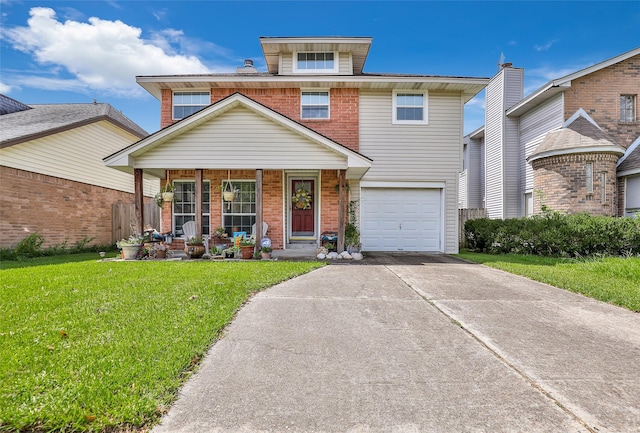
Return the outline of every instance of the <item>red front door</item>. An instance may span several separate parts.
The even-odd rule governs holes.
[[[314,180],[292,180],[291,186],[292,190],[292,209],[291,214],[292,236],[313,236],[315,233],[314,221],[315,223],[315,197]]]

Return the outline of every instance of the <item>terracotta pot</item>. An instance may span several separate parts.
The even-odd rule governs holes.
[[[156,258],[161,259],[165,259],[167,256],[167,251],[163,250],[156,250]]]
[[[204,254],[206,250],[204,245],[188,245],[187,243],[184,250],[186,254],[192,258],[201,258]]]
[[[242,259],[250,259],[253,257],[254,251],[254,246],[241,246],[240,249],[241,249]]]
[[[262,252],[261,255],[262,259],[270,259],[271,257],[271,252]]]

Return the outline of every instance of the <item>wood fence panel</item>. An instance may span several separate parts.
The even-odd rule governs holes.
[[[117,203],[112,205],[112,242],[116,242],[121,239],[125,239],[132,235],[131,230],[131,225],[135,223],[135,205],[132,203]],[[154,202],[144,204],[144,222],[145,226],[150,226],[160,231],[160,209]]]
[[[486,208],[472,208],[468,209],[459,209],[459,248],[466,248],[466,240],[464,226],[466,221],[473,219],[486,217]]]

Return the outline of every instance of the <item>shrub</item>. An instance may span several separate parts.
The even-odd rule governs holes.
[[[469,248],[480,252],[526,254],[561,257],[597,256],[601,255],[618,256],[633,254],[640,254],[640,219],[619,218],[581,214],[567,215],[556,212],[547,212],[528,218],[519,218],[504,220],[490,220],[485,218],[466,221],[465,234]]]
[[[70,246],[67,241],[45,248],[41,248],[45,241],[44,237],[37,233],[32,233],[20,241],[15,249],[6,248],[0,249],[0,260],[21,260],[38,257],[92,252],[107,251],[115,251],[115,246],[111,244],[104,245],[90,244],[95,238],[86,236]]]

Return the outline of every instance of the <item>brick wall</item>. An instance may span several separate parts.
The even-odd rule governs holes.
[[[300,116],[301,110],[300,104],[301,90],[297,88],[271,89],[249,89],[231,88],[221,89],[213,88],[211,92],[211,102],[214,103],[236,92],[240,93],[312,129],[353,150],[358,151],[359,147],[359,89],[330,89],[330,119],[301,120]],[[172,91],[165,88],[162,92],[161,115],[161,127],[165,127],[173,123],[171,108]]]
[[[539,159],[532,162],[534,173],[534,213],[540,213],[542,204],[553,210],[571,213],[587,212],[593,215],[599,215],[616,216],[618,209],[617,197],[616,164],[619,156],[610,154],[571,154]],[[593,193],[588,193],[586,189],[586,172],[585,167],[587,162],[592,162],[593,184]],[[601,172],[606,172],[605,193],[605,199],[602,201],[602,191],[603,185],[601,179]]]
[[[268,226],[267,236],[271,239],[273,249],[283,249],[285,240],[282,197],[283,191],[284,173],[280,170],[263,170],[263,217]],[[338,225],[338,194],[335,187],[338,183],[337,170],[324,170],[321,174],[322,181],[320,186],[321,202],[321,218],[319,234],[325,231],[337,231]],[[203,170],[203,180],[211,182],[210,220],[212,229],[221,225],[222,217],[222,192],[217,188],[227,177],[229,173],[225,170]],[[162,210],[162,233],[172,231],[172,208],[171,203],[164,203]],[[169,173],[169,178],[173,181],[182,179],[191,181],[195,180],[195,170],[174,170]],[[234,180],[250,179],[255,181],[255,170],[231,170],[230,178]],[[171,249],[183,249],[183,243],[178,239],[172,244]]]
[[[572,81],[570,88],[565,91],[565,110],[564,114],[565,120],[572,116],[579,108],[583,108],[603,129],[615,138],[620,145],[627,147],[640,135],[640,117],[638,110],[640,102],[640,55]],[[620,97],[623,93],[636,95],[636,123],[620,123]]]
[[[0,171],[0,183],[2,187],[0,198],[0,246],[4,248],[12,248],[29,234],[36,232],[45,237],[45,247],[60,244],[66,241],[72,245],[86,236],[95,237],[94,244],[110,244],[112,228],[112,203],[134,203],[133,194],[54,177],[1,166]]]

